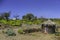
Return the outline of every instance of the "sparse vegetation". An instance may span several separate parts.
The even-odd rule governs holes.
[[[18,33],[20,34],[24,34],[25,33],[22,29],[18,29]]]
[[[57,36],[60,36],[60,32],[58,32],[54,34]]]
[[[11,29],[8,29],[6,32],[7,35],[10,36],[16,36],[15,32]]]
[[[9,19],[10,16],[10,14],[7,13],[7,14],[5,13],[4,15],[6,15],[2,17],[2,15],[0,16],[0,23],[7,24],[7,25],[10,25],[13,28],[13,30],[12,29],[9,29],[5,31],[4,29],[1,34],[5,34],[8,35],[8,38],[9,36],[16,36],[16,40],[17,40],[17,38],[19,38],[22,37],[22,38],[20,39],[25,40],[25,39],[23,39],[23,36],[24,38],[26,37],[26,40],[28,39],[29,40],[29,37],[30,39],[37,39],[38,38],[38,40],[42,39],[41,40],[45,40],[46,39],[47,40],[51,39],[51,40],[55,40],[55,38],[54,38],[55,36],[60,36],[60,33],[55,33],[55,35],[50,35],[50,34],[48,34],[47,35],[42,33],[36,33],[37,32],[40,31],[40,25],[42,22],[47,20],[47,18],[43,18],[42,16],[41,18],[38,18],[32,14],[29,13],[29,14],[27,14],[22,17],[22,19],[18,19],[19,16],[15,16],[16,20],[13,20],[13,19]],[[60,19],[50,19],[58,24],[60,24]],[[39,28],[38,29],[35,29],[35,28],[32,29],[29,28],[35,27],[35,26],[31,26],[31,25],[39,25]],[[26,31],[22,30],[25,29],[26,26],[28,27],[26,28],[27,30]],[[25,27],[21,27],[24,26],[23,24],[27,24]],[[22,35],[25,34],[26,32],[28,33],[26,35]],[[35,32],[36,34],[33,33]],[[36,26],[37,28],[38,26]],[[16,27],[16,29],[14,27]],[[32,32],[33,34],[31,34]],[[21,36],[20,34],[22,34]],[[5,36],[3,35],[3,37]],[[15,30],[15,31],[12,31]],[[17,28],[19,28],[17,29]],[[22,29],[22,28],[24,28]],[[17,31],[17,33],[16,32]],[[17,34],[17,33],[19,33]],[[4,26],[4,25],[3,25]],[[29,25],[30,25],[30,26]],[[28,34],[28,35],[27,35]],[[31,35],[30,34],[31,34]],[[18,35],[18,36],[17,35]],[[20,36],[19,36],[20,35]],[[31,37],[31,38],[30,38]],[[45,38],[46,37],[46,38]],[[52,38],[51,38],[52,37]],[[15,38],[14,38],[15,39]],[[48,38],[48,39],[47,39]]]

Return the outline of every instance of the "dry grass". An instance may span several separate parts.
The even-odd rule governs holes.
[[[40,32],[38,32],[27,34],[21,34],[15,33],[18,35],[14,36],[7,36],[0,31],[0,40],[55,40],[55,35],[53,34],[44,34]]]

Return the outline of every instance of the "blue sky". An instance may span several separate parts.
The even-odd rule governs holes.
[[[40,17],[42,16],[46,18],[60,18],[60,0],[2,0],[0,3],[0,13],[11,11],[11,17],[12,19],[14,15],[19,15],[20,17],[21,19],[22,17],[22,16],[27,14],[28,13],[33,13],[35,16]]]

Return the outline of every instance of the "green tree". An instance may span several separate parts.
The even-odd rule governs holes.
[[[1,15],[1,16],[8,21],[10,16],[10,12],[6,12]]]
[[[3,19],[0,13],[0,20],[2,20]]]
[[[30,20],[32,20],[36,17],[31,13],[29,13],[25,15],[21,18],[23,19]]]
[[[22,19],[25,20],[26,18],[25,14],[23,17],[22,15]]]
[[[4,19],[4,18],[1,12],[0,14],[0,20]]]

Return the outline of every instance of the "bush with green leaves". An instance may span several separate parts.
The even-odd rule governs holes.
[[[16,36],[15,32],[11,29],[8,29],[6,32],[7,35],[10,36]]]
[[[5,20],[0,20],[1,23],[6,24],[7,24],[7,21]]]
[[[55,34],[56,36],[60,36],[60,32],[56,32]]]
[[[2,33],[6,33],[5,30],[2,30]]]
[[[18,29],[18,33],[20,34],[24,34],[25,33],[22,29]]]
[[[15,26],[20,26],[22,22],[21,20],[10,20],[9,23],[10,25]]]

